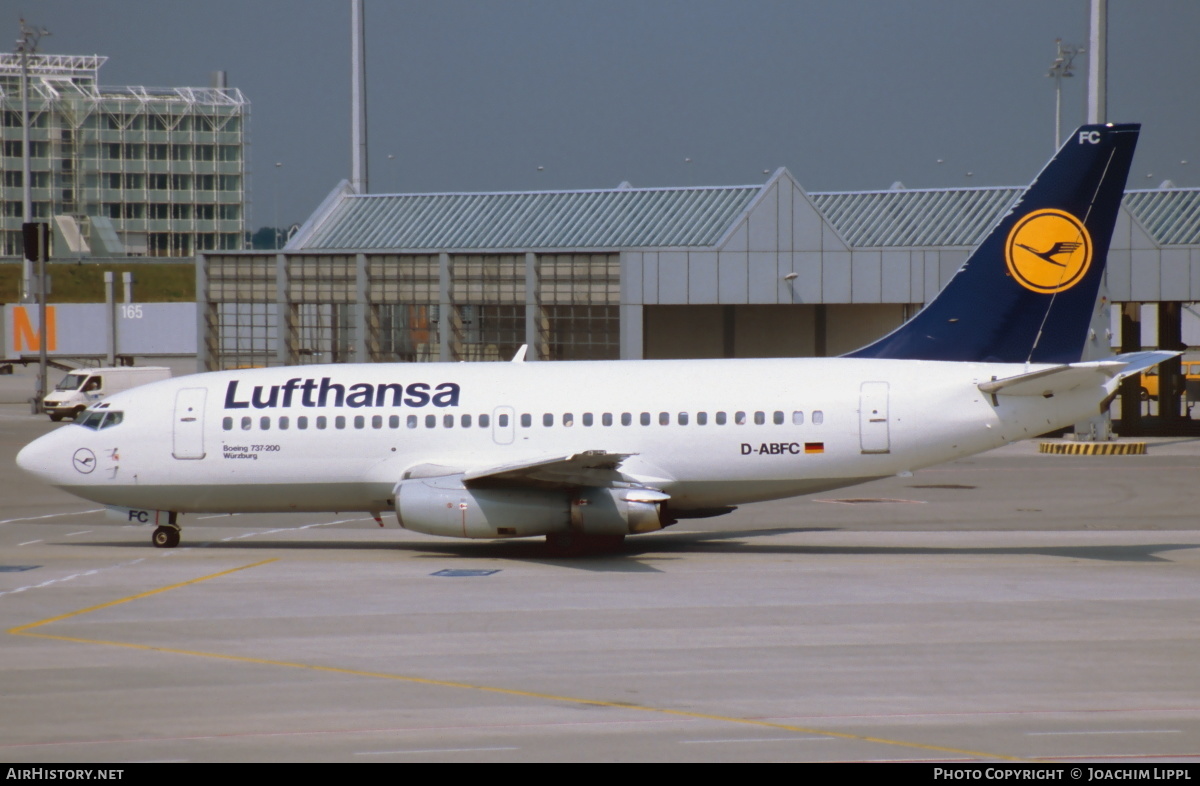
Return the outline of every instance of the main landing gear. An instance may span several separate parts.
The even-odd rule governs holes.
[[[152,536],[152,542],[155,547],[160,548],[173,548],[177,547],[180,541],[181,529],[177,522],[178,516],[177,512],[169,512],[169,520],[168,524],[158,526],[155,530]]]

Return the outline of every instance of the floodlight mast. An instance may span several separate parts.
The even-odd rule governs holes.
[[[31,171],[28,100],[29,57],[36,52],[40,38],[51,34],[47,29],[40,27],[29,27],[23,18],[20,18],[20,36],[16,42],[16,52],[21,58],[21,82],[22,145],[23,223],[32,222]],[[26,304],[34,302],[33,272],[32,261],[25,259],[23,266],[21,302]],[[43,326],[40,330],[45,331]]]
[[[367,129],[365,43],[365,29],[363,5],[362,0],[351,0],[351,11],[352,103],[352,171],[351,184],[357,194],[368,194]]]
[[[1089,35],[1091,52],[1089,56],[1089,89],[1087,122],[1091,124],[1104,123],[1107,118],[1106,100],[1107,90],[1107,0],[1091,0],[1089,18]]]
[[[1061,143],[1061,81],[1064,77],[1069,78],[1074,76],[1072,69],[1073,61],[1076,56],[1086,51],[1085,49],[1071,45],[1064,45],[1060,37],[1056,41],[1057,50],[1055,59],[1046,75],[1055,79],[1056,102],[1055,115],[1054,143],[1053,150],[1057,151]]]

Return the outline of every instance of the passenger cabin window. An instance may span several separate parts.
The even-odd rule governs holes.
[[[247,431],[251,429],[252,425],[252,419],[248,416],[246,416],[241,419],[241,429]]]
[[[279,430],[287,430],[289,427],[289,418],[286,416],[281,416],[279,419]]]
[[[613,417],[612,413],[603,413],[601,418],[603,426],[613,426]]]
[[[222,421],[222,426],[223,430],[228,431],[233,429],[233,417],[224,417]]]
[[[642,426],[649,426],[651,423],[651,416],[649,412],[644,412],[640,414],[640,422]]]
[[[308,416],[297,416],[297,428],[300,430],[307,430],[308,426]]]
[[[756,411],[754,414],[754,423],[757,425],[764,425],[766,421],[765,413],[762,411]]]
[[[718,411],[715,415],[715,423],[718,425],[725,425],[727,421],[727,414],[723,411]]]
[[[627,412],[621,414],[621,426],[630,426],[632,423],[632,414]]]
[[[480,428],[487,428],[490,424],[490,418],[488,414],[481,414],[478,420]],[[507,427],[509,422],[509,416],[506,414],[502,414],[498,416],[498,424],[502,427]]]
[[[413,414],[407,415],[406,424],[407,428],[414,429],[418,427],[418,416]]]
[[[436,416],[431,414],[427,414],[425,418],[425,427],[431,429],[436,426]]]
[[[792,414],[792,421],[794,425],[804,425],[804,411],[794,411]]]
[[[323,430],[327,428],[327,416],[317,416],[316,421],[316,428],[319,430]]]
[[[532,416],[528,413],[523,413],[520,418],[520,423],[521,427],[526,428],[531,427],[532,423]]]
[[[463,414],[461,417],[461,424],[463,428],[469,428],[472,424],[472,416],[469,414]]]
[[[812,421],[813,425],[821,425],[823,422],[823,411],[817,410],[812,412]]]
[[[687,412],[679,412],[677,416],[677,421],[678,425],[687,425],[689,421],[689,416]]]
[[[703,426],[707,424],[708,418],[707,412],[703,411],[696,413],[696,421],[697,425]]]
[[[554,420],[553,414],[549,413],[545,413],[542,418],[544,426],[548,427],[553,426]]]
[[[593,426],[593,414],[589,412],[582,415],[582,422],[583,426],[588,427]]]
[[[658,418],[659,425],[669,425],[671,420],[670,413],[666,412],[660,412]]]
[[[736,425],[745,425],[747,422],[746,413],[741,411],[735,413],[734,417],[734,421]]]
[[[334,425],[336,430],[341,430],[345,429],[346,423],[345,416],[340,415],[335,417]]]

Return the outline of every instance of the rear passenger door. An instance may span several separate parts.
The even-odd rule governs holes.
[[[860,389],[860,444],[862,453],[890,453],[889,416],[888,412],[889,386],[887,382],[863,382]]]

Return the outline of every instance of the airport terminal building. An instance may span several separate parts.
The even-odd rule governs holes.
[[[936,294],[1024,188],[903,189],[869,192],[808,193],[782,168],[761,185],[688,188],[629,188],[551,192],[360,195],[341,183],[280,253],[201,253],[197,265],[200,363],[206,369],[325,362],[508,360],[523,343],[535,360],[806,356],[835,356],[867,343],[900,324]],[[1127,192],[1109,256],[1108,298],[1123,307],[1110,335],[1102,325],[1093,337],[1097,353],[1105,347],[1178,346],[1184,304],[1200,301],[1200,189],[1162,188]],[[1147,337],[1137,324],[1142,304],[1157,304],[1157,334]]]

